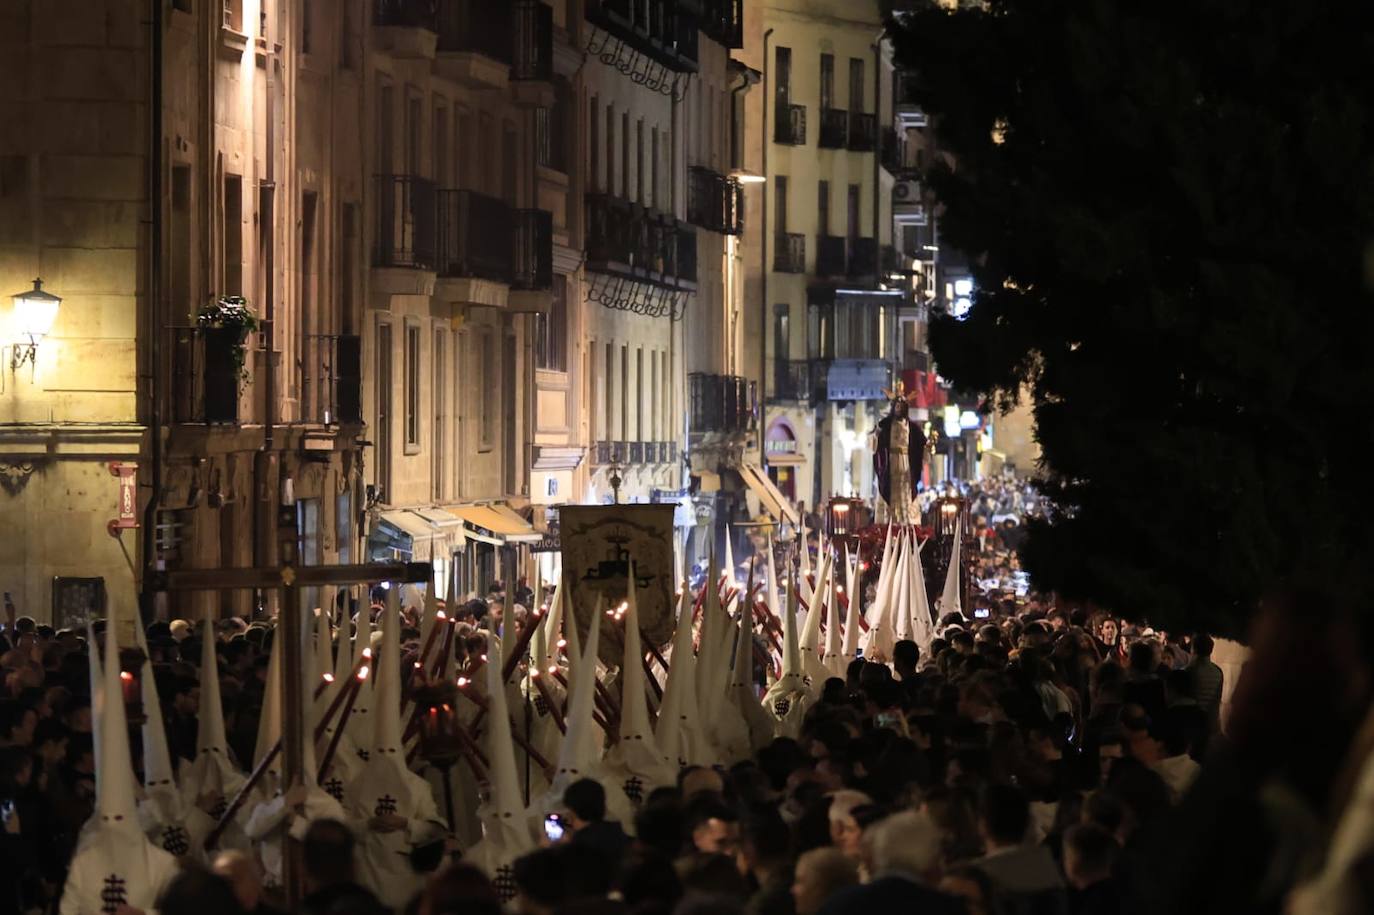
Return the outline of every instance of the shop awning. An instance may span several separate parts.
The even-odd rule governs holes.
[[[530,523],[509,507],[499,503],[446,506],[445,510],[460,518],[476,531],[469,531],[468,536],[485,542],[504,543],[536,542],[542,539],[542,535],[533,528]]]
[[[395,510],[382,513],[380,517],[382,521],[407,535],[416,543],[433,540],[443,535],[438,527],[419,515],[408,510]]]
[[[797,526],[800,521],[800,515],[776,486],[760,466],[749,464],[741,464],[739,468],[742,479],[759,498],[762,508],[780,521],[786,520]]]

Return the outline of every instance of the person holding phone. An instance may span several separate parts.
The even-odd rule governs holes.
[[[630,840],[619,822],[606,818],[606,795],[604,787],[595,779],[585,778],[570,784],[564,793],[563,802],[568,814],[561,822],[554,824],[556,833],[561,827],[560,837],[565,841],[591,848],[601,854],[614,869],[629,847]],[[550,825],[546,820],[546,835],[553,841]]]

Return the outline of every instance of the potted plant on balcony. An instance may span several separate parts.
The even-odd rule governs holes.
[[[236,421],[240,388],[249,379],[245,363],[248,336],[259,328],[259,321],[243,296],[222,296],[200,308],[195,320],[204,340],[204,409],[206,421]]]

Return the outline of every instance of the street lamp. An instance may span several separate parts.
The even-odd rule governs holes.
[[[32,366],[36,364],[36,352],[38,343],[49,333],[55,320],[62,298],[42,290],[42,280],[35,278],[33,282],[33,289],[14,294],[12,298],[14,303],[14,318],[17,332],[22,337],[27,337],[27,343],[16,343],[12,350],[11,366],[14,371],[26,363]]]

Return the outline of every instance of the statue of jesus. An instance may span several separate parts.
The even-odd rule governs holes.
[[[917,525],[920,520],[915,501],[925,448],[925,437],[920,427],[908,418],[909,401],[903,384],[899,379],[893,392],[889,392],[891,400],[890,413],[878,423],[873,461],[874,473],[881,497],[888,506],[890,523],[901,525]]]

